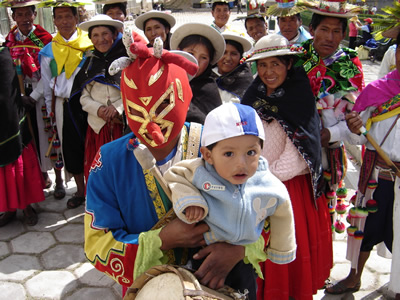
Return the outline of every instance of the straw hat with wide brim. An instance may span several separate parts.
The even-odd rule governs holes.
[[[12,1],[7,0],[0,2],[0,6],[7,7],[15,8],[19,8],[23,7],[32,6],[40,3],[41,1],[22,0],[16,0]]]
[[[98,14],[91,18],[89,21],[83,22],[78,25],[81,29],[85,31],[89,31],[89,28],[93,26],[102,26],[106,25],[115,27],[118,30],[122,28],[123,26],[123,22],[116,20],[113,19],[107,15],[102,14]]]
[[[83,2],[78,2],[70,0],[48,0],[44,1],[38,1],[41,3],[37,6],[40,7],[53,7],[51,8],[58,7],[78,7],[76,8],[83,6],[90,4],[91,3]]]
[[[348,4],[346,0],[338,1],[321,0],[319,1],[299,1],[299,4],[304,5],[310,11],[314,13],[326,16],[341,18],[349,18],[355,16],[361,12],[362,8],[359,6]]]
[[[170,26],[172,28],[176,23],[176,19],[170,14],[163,12],[152,10],[150,11],[145,13],[141,15],[136,18],[135,23],[136,27],[144,31],[144,24],[147,20],[151,19],[156,18],[164,19]]]
[[[353,22],[358,20],[358,17],[356,16],[354,16],[350,18],[349,21]]]
[[[243,49],[244,52],[248,52],[252,47],[252,45],[250,41],[246,38],[234,33],[227,33],[225,32],[221,34],[225,40],[232,40],[242,45]]]
[[[278,2],[268,8],[267,13],[268,16],[284,17],[288,17],[294,15],[295,15],[307,9],[306,7],[300,4],[298,4],[296,0],[288,0],[290,1],[286,1]]]
[[[93,4],[102,4],[106,5],[106,4],[123,3],[127,3],[127,0],[123,1],[125,0],[92,0]]]
[[[277,34],[269,35],[263,37],[256,43],[253,54],[250,58],[245,61],[247,62],[254,61],[265,58],[270,57],[277,56],[290,55],[294,55],[302,53],[301,51],[293,50],[289,42],[286,38],[282,36]]]
[[[213,60],[209,62],[212,65],[216,64],[222,57],[225,51],[225,40],[220,32],[209,25],[204,24],[200,23],[186,23],[175,30],[172,35],[170,41],[170,46],[171,50],[177,50],[179,45],[184,38],[191,35],[198,35],[203,36],[209,40],[213,46],[215,50],[215,54]]]
[[[400,32],[400,24],[390,29],[383,32],[382,31],[382,36],[387,37],[385,38],[389,38],[396,39]]]

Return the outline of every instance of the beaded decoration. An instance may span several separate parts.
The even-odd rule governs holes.
[[[284,50],[286,49],[291,51],[292,52],[302,52],[305,54],[307,54],[307,50],[304,48],[300,46],[293,45],[287,46],[288,45],[284,45],[282,46],[277,46],[264,48],[256,50],[252,53],[245,56],[240,60],[240,64],[242,64],[245,62],[254,55],[257,54],[269,52],[273,51]]]
[[[47,110],[45,105],[44,104],[41,108],[43,123],[44,121],[44,131],[48,134],[52,133],[50,134],[52,135],[48,137],[48,141],[49,145],[48,149],[51,149],[47,156],[48,156],[57,170],[61,170],[64,166],[61,152],[61,143],[58,137],[56,129],[52,127],[51,120],[52,116],[55,114],[51,113],[49,117],[47,114]]]

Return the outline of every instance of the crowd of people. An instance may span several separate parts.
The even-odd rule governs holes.
[[[212,5],[213,24],[187,23],[176,28],[173,14],[157,10],[144,13],[135,19],[135,24],[144,34],[126,28],[127,3],[123,1],[101,0],[103,12],[83,22],[79,20],[80,3],[69,0],[41,1],[21,0],[1,2],[11,8],[15,24],[0,50],[2,73],[0,103],[3,115],[0,138],[0,226],[5,226],[15,217],[17,209],[22,209],[26,224],[33,227],[40,217],[31,204],[45,200],[43,189],[53,186],[47,172],[55,168],[54,198],[65,199],[65,183],[74,178],[78,190],[65,203],[71,210],[85,203],[85,255],[93,265],[122,285],[123,294],[137,293],[136,280],[151,267],[165,264],[187,266],[203,286],[219,291],[226,285],[250,299],[310,299],[323,287],[328,294],[355,292],[361,288],[361,275],[372,247],[382,242],[393,255],[389,287],[400,300],[400,234],[397,229],[400,220],[399,195],[400,158],[397,152],[400,84],[400,49],[396,46],[389,49],[378,80],[365,87],[362,66],[353,47],[355,40],[351,35],[349,47],[340,47],[348,27],[352,35],[362,26],[357,18],[360,8],[343,1],[278,1],[266,11],[261,3],[248,1],[243,31],[233,30],[229,23],[231,9],[228,0],[214,0]],[[347,164],[344,142],[366,145],[357,193],[349,217],[347,258],[352,262],[349,276],[336,283],[328,283],[333,261],[332,239],[343,225],[335,212],[343,208],[344,186]],[[37,4],[51,7],[57,32],[52,35],[34,22]],[[400,23],[382,33],[400,43]],[[276,16],[279,30],[268,35],[267,16]],[[302,25],[301,11],[313,13],[307,31]]]

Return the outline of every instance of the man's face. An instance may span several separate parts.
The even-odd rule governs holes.
[[[78,23],[78,16],[75,16],[72,11],[69,7],[59,7],[54,10],[54,23],[62,37],[66,38],[64,39],[69,39],[76,30],[76,27]]]
[[[278,23],[282,36],[283,36],[290,41],[291,40],[295,38],[298,34],[299,27],[303,24],[302,23],[297,16],[293,15],[295,16],[280,17]]]
[[[212,9],[212,16],[214,17],[215,23],[217,26],[221,28],[221,27],[225,26],[229,19],[231,11],[230,13],[230,10],[228,4],[224,4],[222,5],[216,5],[214,9],[213,11]]]
[[[32,8],[28,6],[29,7],[26,7],[16,8],[14,13],[12,15],[13,20],[15,21],[19,29],[24,35],[28,35],[30,31],[31,31],[33,27],[33,23],[36,16],[36,12],[33,12]]]
[[[246,29],[249,36],[253,38],[256,43],[260,38],[261,38],[267,35],[267,24],[258,18],[251,18],[246,21]]]
[[[313,44],[315,49],[321,58],[324,58],[331,55],[336,51],[344,37],[343,28],[339,18],[331,17],[325,17],[321,22],[315,29],[310,26],[310,33],[314,38]]]

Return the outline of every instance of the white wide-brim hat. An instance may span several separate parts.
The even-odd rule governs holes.
[[[222,35],[225,40],[232,40],[242,45],[243,49],[244,52],[248,52],[252,47],[252,45],[250,41],[246,38],[237,34],[231,33],[225,33],[226,32],[222,33]]]
[[[170,26],[172,28],[176,23],[176,19],[170,14],[163,12],[152,10],[150,11],[145,13],[141,15],[136,18],[135,23],[136,27],[144,31],[144,24],[147,20],[157,18],[165,20]]]
[[[178,50],[178,46],[185,37],[192,35],[199,35],[204,37],[208,39],[211,43],[215,51],[214,57],[210,64],[213,65],[217,63],[222,57],[225,51],[225,41],[221,33],[216,29],[208,25],[200,23],[187,23],[177,28],[172,34],[170,41],[170,46],[171,50]]]
[[[292,47],[292,46],[286,38],[278,34],[269,35],[265,36],[258,40],[256,44],[252,56],[245,62],[254,61],[269,57],[277,56],[290,55],[294,55],[302,53],[301,51],[295,50]]]
[[[1,6],[5,7],[18,8],[32,6],[40,3],[41,1],[23,0],[16,0],[12,1],[10,0],[8,1],[2,1],[0,4],[0,8]]]
[[[362,8],[359,6],[348,4],[346,0],[340,1],[319,0],[321,1],[308,2],[304,2],[304,4],[311,12],[322,15],[331,17],[344,18],[349,18],[355,16],[361,12]],[[310,6],[310,2],[312,5]]]
[[[98,14],[91,18],[89,21],[83,22],[78,25],[81,29],[85,31],[89,31],[89,28],[93,26],[104,26],[106,25],[115,27],[118,30],[122,28],[123,26],[123,22],[116,20],[113,19],[107,15],[103,14]]]

